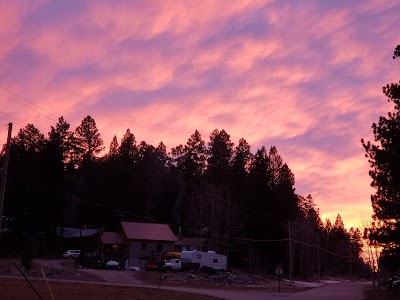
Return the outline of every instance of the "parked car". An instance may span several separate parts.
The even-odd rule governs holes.
[[[106,263],[106,267],[112,269],[119,269],[120,264],[119,263],[119,262],[111,260]]]
[[[398,276],[391,276],[388,281],[387,284],[388,290],[398,290],[400,287],[400,277]]]
[[[70,250],[66,251],[63,255],[63,257],[68,258],[76,258],[80,256],[81,252],[81,250]]]

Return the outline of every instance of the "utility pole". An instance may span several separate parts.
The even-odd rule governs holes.
[[[320,262],[320,248],[319,233],[317,233],[317,239],[318,251],[317,256],[318,254],[317,258],[318,266],[318,276],[319,280],[321,277]]]
[[[6,181],[8,168],[8,164],[10,151],[11,137],[12,127],[12,123],[8,123],[8,132],[6,148],[5,152],[5,156],[2,174],[1,175],[0,198],[0,235],[1,237],[2,227],[2,222],[3,210],[4,200]]]
[[[289,272],[290,286],[292,283],[292,250],[291,233],[291,223],[289,219],[288,229],[289,235]]]

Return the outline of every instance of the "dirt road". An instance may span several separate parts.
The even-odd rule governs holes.
[[[163,287],[161,288],[172,290],[189,292],[208,295],[225,299],[236,300],[246,299],[247,300],[271,300],[276,299],[299,300],[363,300],[363,290],[366,285],[365,283],[339,283],[337,284],[332,284],[321,287],[311,289],[303,292],[295,293],[274,293],[258,291],[240,291],[218,290],[207,290],[203,289]]]
[[[131,271],[119,270],[120,271],[112,270],[85,269],[81,268],[79,271],[84,273],[93,275],[98,277],[109,283],[130,284],[135,284],[139,285],[143,283],[136,279],[134,275],[135,275],[135,271]],[[35,259],[35,263],[45,267],[52,268],[60,269],[61,270],[67,268],[62,264],[66,262],[64,260]]]
[[[142,284],[142,282],[136,279],[134,275],[135,275],[135,271],[129,271],[121,270],[117,271],[113,270],[107,270],[87,269],[83,269],[80,271],[87,273],[97,276],[109,283],[133,284],[140,285]]]
[[[225,290],[208,288],[200,288],[178,287],[166,286],[162,285],[161,289],[186,292],[206,295],[233,300],[243,300],[241,299],[252,300],[284,299],[293,300],[317,300],[321,299],[328,300],[363,300],[363,288],[367,285],[362,283],[353,283],[347,282],[345,283],[339,283],[331,284],[297,293],[273,293],[265,291],[249,290],[239,291],[241,290]],[[158,288],[158,285],[147,285],[142,283],[134,277],[135,272],[131,271],[85,270],[81,270],[83,271],[100,277],[106,281],[106,283],[100,283],[104,285],[130,286],[135,287]],[[42,264],[59,264],[56,262],[44,261],[37,261]]]
[[[174,287],[161,286],[161,290],[167,290],[207,295],[223,299],[236,300],[240,300],[244,299],[249,300],[272,300],[276,299],[295,300],[363,300],[363,290],[366,285],[365,283],[339,283],[324,286],[297,293],[274,293],[250,290],[246,291],[212,289]],[[94,285],[109,286],[132,287],[153,288],[159,289],[159,287],[155,285],[131,284],[122,284],[102,282],[90,282]],[[89,284],[88,282],[72,280],[48,280],[51,282],[63,283],[61,282],[80,284]],[[6,276],[0,276],[0,278],[10,278]]]
[[[363,300],[363,291],[367,284],[365,283],[357,283],[345,282],[347,283],[342,283],[327,285],[319,288],[311,289],[307,291],[299,293],[293,294],[287,299],[296,300],[317,300],[321,299],[328,300]]]

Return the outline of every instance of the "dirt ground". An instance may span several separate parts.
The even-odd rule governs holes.
[[[16,267],[14,266],[13,262],[14,260],[28,278],[42,278],[41,266],[43,267],[46,277],[50,279],[68,279],[72,280],[95,281],[104,281],[104,280],[92,274],[87,273],[72,267],[68,268],[60,268],[48,266],[42,266],[34,262],[31,269],[27,270],[21,265],[21,259],[16,257],[17,258],[0,259],[0,275],[20,276],[20,274]],[[72,264],[74,262],[66,262]]]
[[[279,286],[278,281],[264,276],[251,275],[238,273],[234,272],[217,275],[210,275],[199,273],[173,271],[169,273],[149,272],[139,272],[135,274],[135,278],[143,283],[151,285],[158,285],[161,277],[161,285],[182,287],[203,288],[238,290],[255,290],[273,292],[278,292]],[[310,288],[298,287],[281,282],[281,292],[289,293],[303,291]]]
[[[120,271],[87,269],[77,269],[73,261],[67,260],[53,260],[37,259],[36,262],[42,266],[59,268],[59,270],[53,268],[53,273],[62,272],[69,274],[80,274],[77,279],[73,277],[67,279],[86,280],[81,278],[91,275],[107,282],[114,283],[141,284],[169,286],[182,287],[239,290],[254,290],[274,292],[278,292],[278,282],[276,276],[269,276],[253,274],[249,274],[238,271],[232,270],[228,272],[217,272],[214,274],[207,274],[204,272],[195,271],[191,272],[187,271],[183,272],[178,271],[166,272],[160,273],[156,271],[141,271],[137,272],[131,271]],[[309,288],[294,286],[281,281],[281,292],[296,292],[304,290]],[[88,274],[85,275],[79,273]]]
[[[154,289],[114,286],[86,284],[80,283],[49,282],[54,299],[61,300],[92,300],[90,299],[103,300],[117,299],[126,300],[152,300],[161,299],[170,300],[175,299],[186,300],[214,300],[221,299],[214,297],[181,292]],[[1,299],[8,300],[34,300],[39,299],[33,290],[25,280],[21,279],[0,279],[0,291]],[[45,299],[51,299],[49,291],[44,281],[32,280],[33,284],[40,294]]]

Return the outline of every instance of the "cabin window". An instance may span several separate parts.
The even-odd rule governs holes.
[[[141,246],[141,250],[143,251],[147,251],[147,244],[146,243],[142,243]]]
[[[162,252],[162,244],[157,244],[156,247],[156,251],[158,252]]]
[[[214,258],[213,261],[213,263],[218,263],[218,259]]]

